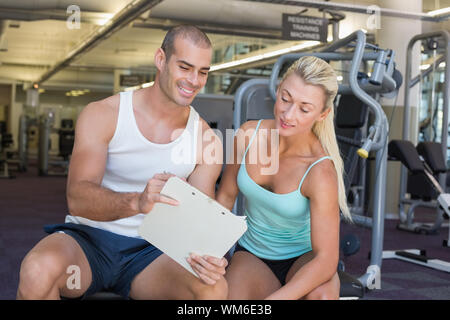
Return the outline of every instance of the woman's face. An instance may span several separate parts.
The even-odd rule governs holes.
[[[281,136],[291,136],[304,133],[311,131],[315,122],[323,120],[328,114],[330,110],[323,111],[326,99],[324,90],[321,86],[306,84],[302,78],[293,73],[280,84],[277,92],[277,96],[275,104],[274,111],[276,126]]]

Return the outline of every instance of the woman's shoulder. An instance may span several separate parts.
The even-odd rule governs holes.
[[[325,156],[321,156],[311,162],[309,171],[307,175],[303,184],[305,186],[301,189],[304,189],[306,194],[311,194],[317,191],[321,193],[325,192],[325,193],[329,190],[337,188],[337,175],[333,160],[329,157]]]
[[[240,129],[244,130],[251,129],[257,129],[255,128],[259,125],[257,124],[260,123],[259,128],[274,128],[274,120],[272,119],[263,119],[259,120],[251,120],[247,121],[241,125]]]
[[[310,165],[311,167],[310,172],[315,171],[313,172],[330,173],[329,171],[335,171],[334,163],[333,162],[332,158],[326,155],[321,155],[323,156],[318,157],[313,161],[312,161]]]

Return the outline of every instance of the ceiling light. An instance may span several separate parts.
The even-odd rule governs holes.
[[[313,47],[314,46],[319,44],[321,42],[315,41],[308,41],[303,43],[299,44],[286,48],[260,54],[229,62],[218,64],[211,66],[210,71],[216,71],[237,66],[247,64],[253,62],[259,61],[265,59],[283,55],[292,52]]]
[[[134,86],[132,87],[128,87],[123,90],[127,92],[129,91],[133,91],[138,89],[142,86]]]
[[[101,18],[96,20],[96,22],[97,24],[102,26],[109,22],[114,15],[112,14],[107,13],[103,13]]]
[[[443,8],[427,12],[427,14],[434,17],[435,16],[436,16],[444,14],[450,13],[450,7],[445,7],[447,8]]]
[[[152,86],[153,86],[154,82],[154,81],[151,82],[142,84],[141,86],[142,88],[146,88]]]

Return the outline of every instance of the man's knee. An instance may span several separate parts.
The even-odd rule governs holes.
[[[228,293],[228,285],[226,280],[222,275],[219,280],[213,285],[206,284],[199,279],[193,283],[191,288],[194,298],[200,300],[223,300],[227,299]]]
[[[21,298],[38,299],[44,296],[56,285],[58,280],[64,272],[64,268],[57,255],[51,252],[47,252],[37,253],[31,252],[23,260],[20,268],[18,294]]]

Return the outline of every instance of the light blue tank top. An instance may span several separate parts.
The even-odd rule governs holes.
[[[242,246],[257,256],[261,258],[272,260],[282,260],[296,257],[312,250],[311,243],[310,212],[309,200],[301,194],[300,190],[303,182],[308,173],[314,165],[325,159],[332,159],[328,156],[322,157],[309,166],[301,180],[297,190],[284,194],[273,193],[262,187],[252,180],[248,174],[245,163],[246,155],[254,139],[262,120],[260,120],[244,154],[237,178],[237,183],[240,191],[243,195],[245,199],[245,204],[244,213],[247,217],[247,221],[248,229],[238,242]]]

